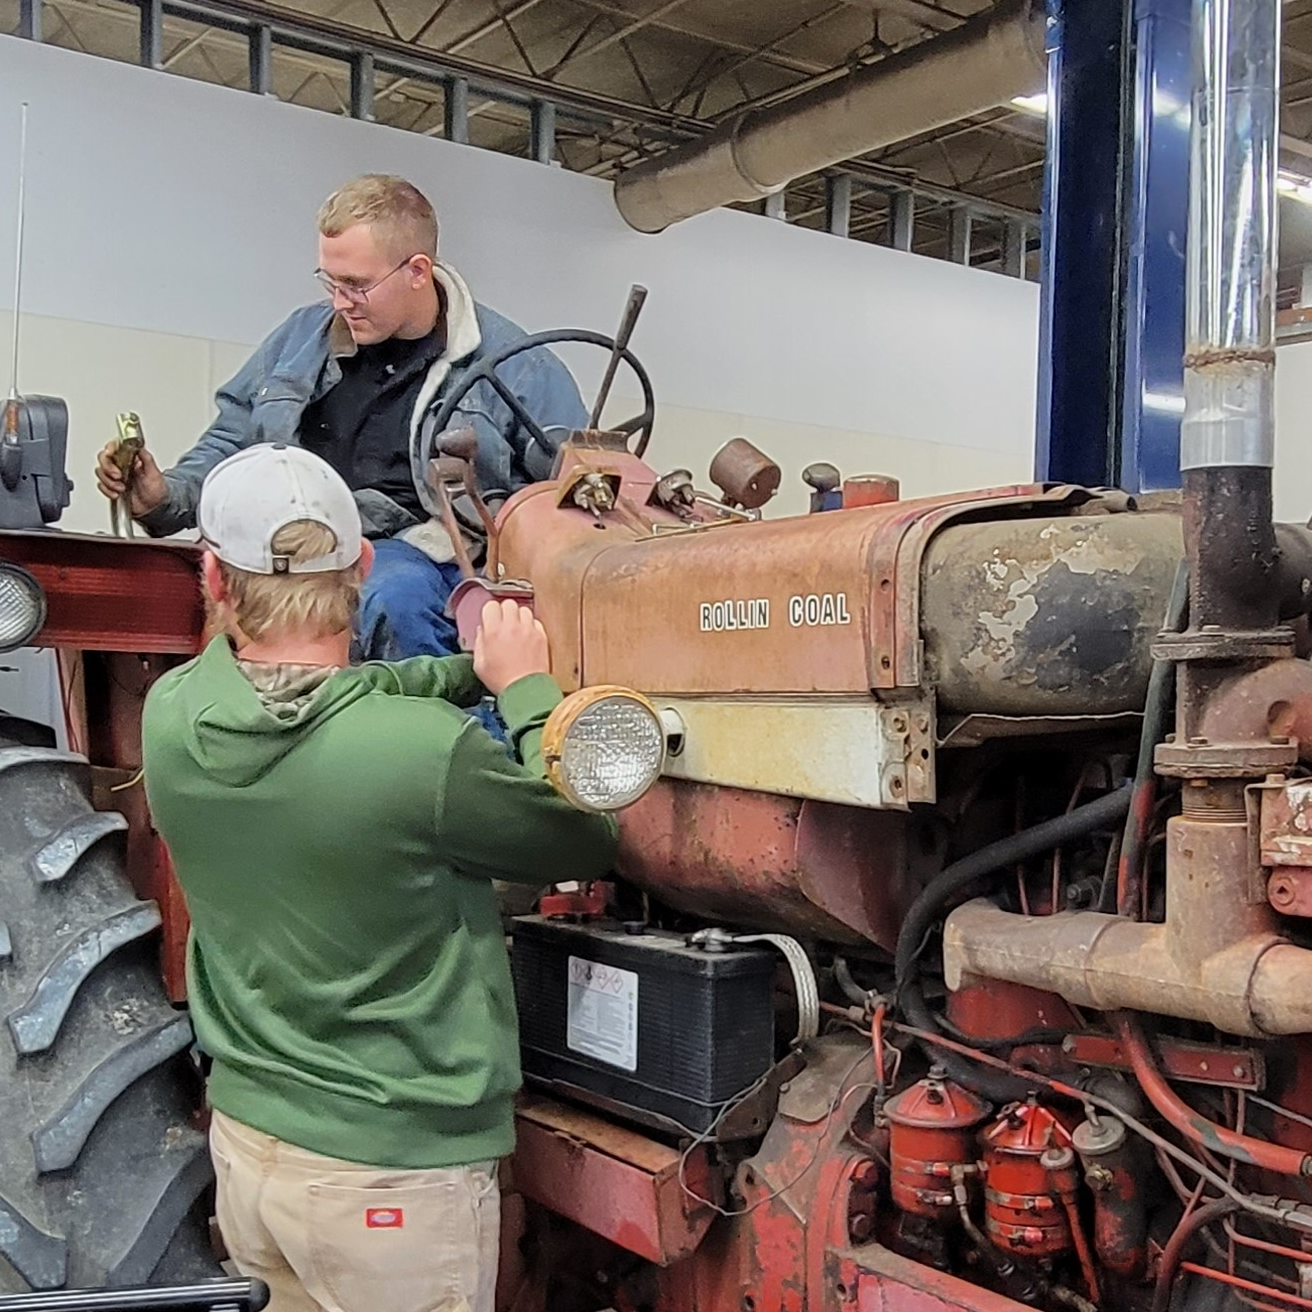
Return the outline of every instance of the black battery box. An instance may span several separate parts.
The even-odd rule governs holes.
[[[640,1123],[669,1130],[708,1131],[721,1109],[763,1075],[773,1063],[774,1029],[772,987],[778,955],[757,945],[716,953],[688,946],[682,936],[651,930],[634,934],[611,922],[577,923],[531,916],[514,919],[512,961],[519,1016],[522,1066],[527,1081],[571,1093]]]

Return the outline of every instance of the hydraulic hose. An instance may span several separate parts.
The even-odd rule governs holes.
[[[1210,1121],[1179,1098],[1157,1068],[1137,1021],[1127,1013],[1118,1013],[1112,1018],[1121,1050],[1129,1060],[1139,1085],[1156,1110],[1186,1138],[1222,1156],[1283,1175],[1302,1176],[1312,1175],[1312,1157],[1299,1150],[1241,1134]]]
[[[1145,879],[1145,858],[1157,792],[1157,782],[1154,770],[1154,751],[1164,735],[1176,684],[1176,663],[1171,661],[1154,660],[1149,679],[1130,809],[1126,819],[1116,880],[1104,879],[1096,910],[1109,913],[1114,910],[1133,919],[1140,919]],[[1182,560],[1177,569],[1164,623],[1164,632],[1178,632],[1183,628],[1188,612],[1188,562]]]
[[[1159,1264],[1151,1312],[1167,1312],[1171,1298],[1172,1286],[1187,1244],[1197,1233],[1208,1225],[1238,1210],[1239,1206],[1234,1200],[1223,1198],[1202,1205],[1186,1217],[1176,1229],[1163,1251]]]
[[[989,845],[949,865],[925,887],[910,908],[899,933],[894,959],[899,1004],[908,1021],[916,1027],[939,1034],[940,1027],[921,990],[917,960],[928,932],[945,911],[949,902],[986,876],[1119,821],[1123,821],[1130,806],[1130,789],[1120,789],[1061,815]],[[1029,1090],[1022,1079],[984,1071],[964,1060],[937,1051],[934,1058],[946,1066],[952,1079],[975,1088],[992,1101],[1003,1103],[1024,1098]]]

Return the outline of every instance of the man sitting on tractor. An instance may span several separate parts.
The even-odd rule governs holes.
[[[474,301],[460,275],[438,259],[438,223],[430,202],[408,181],[368,174],[347,184],[326,201],[319,213],[319,279],[330,299],[297,310],[267,338],[233,379],[217,392],[218,417],[196,445],[166,472],[143,449],[125,479],[110,444],[100,453],[96,472],[99,488],[109,498],[125,497],[132,515],[154,536],[194,527],[198,496],[205,475],[225,457],[258,442],[299,443],[331,464],[354,492],[367,535],[376,543],[375,566],[363,589],[355,655],[368,659],[398,659],[421,654],[444,655],[458,650],[445,604],[460,575],[449,534],[425,512],[415,485],[412,449],[426,434],[423,423],[466,368],[524,336],[518,326]],[[550,452],[540,451],[492,384],[483,381],[459,404],[450,427],[472,426],[478,436],[477,475],[489,498],[501,497],[550,472]],[[506,361],[499,378],[552,438],[585,425],[587,415],[574,380],[562,362],[543,346]]]
[[[169,846],[190,912],[189,997],[198,1041],[213,1062],[209,1085],[220,1228],[238,1271],[270,1284],[275,1312],[492,1312],[498,1245],[497,1161],[513,1148],[512,1099],[520,1081],[513,992],[493,879],[541,885],[604,876],[615,854],[614,822],[573,809],[546,781],[540,741],[544,722],[562,694],[549,673],[547,635],[529,611],[505,600],[486,605],[473,655],[348,666],[354,608],[375,555],[346,482],[305,449],[260,443],[220,463],[205,480],[199,501],[204,583],[219,636],[192,662],[168,673],[150,690],[143,721],[145,784],[154,821]],[[462,710],[486,689],[497,695],[515,760]]]

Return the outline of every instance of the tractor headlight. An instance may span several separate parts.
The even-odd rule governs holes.
[[[597,686],[574,692],[553,711],[544,730],[543,748],[551,784],[574,805],[587,811],[613,811],[628,805],[642,796],[661,774],[665,755],[665,735],[660,715],[648,700],[632,690],[614,686]]]
[[[46,598],[41,586],[28,571],[12,563],[0,562],[0,652],[7,652],[27,645],[43,627],[46,617]]]

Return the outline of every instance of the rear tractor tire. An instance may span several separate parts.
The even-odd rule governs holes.
[[[90,802],[90,773],[86,759],[40,744],[40,729],[4,720],[0,735],[0,1292],[129,1285],[220,1274],[208,1238],[210,1167],[204,1137],[191,1122],[200,1086],[187,1058],[192,1039],[190,1021],[166,997],[157,961],[158,907],[136,897],[125,874],[125,820],[116,812],[95,812]]]

